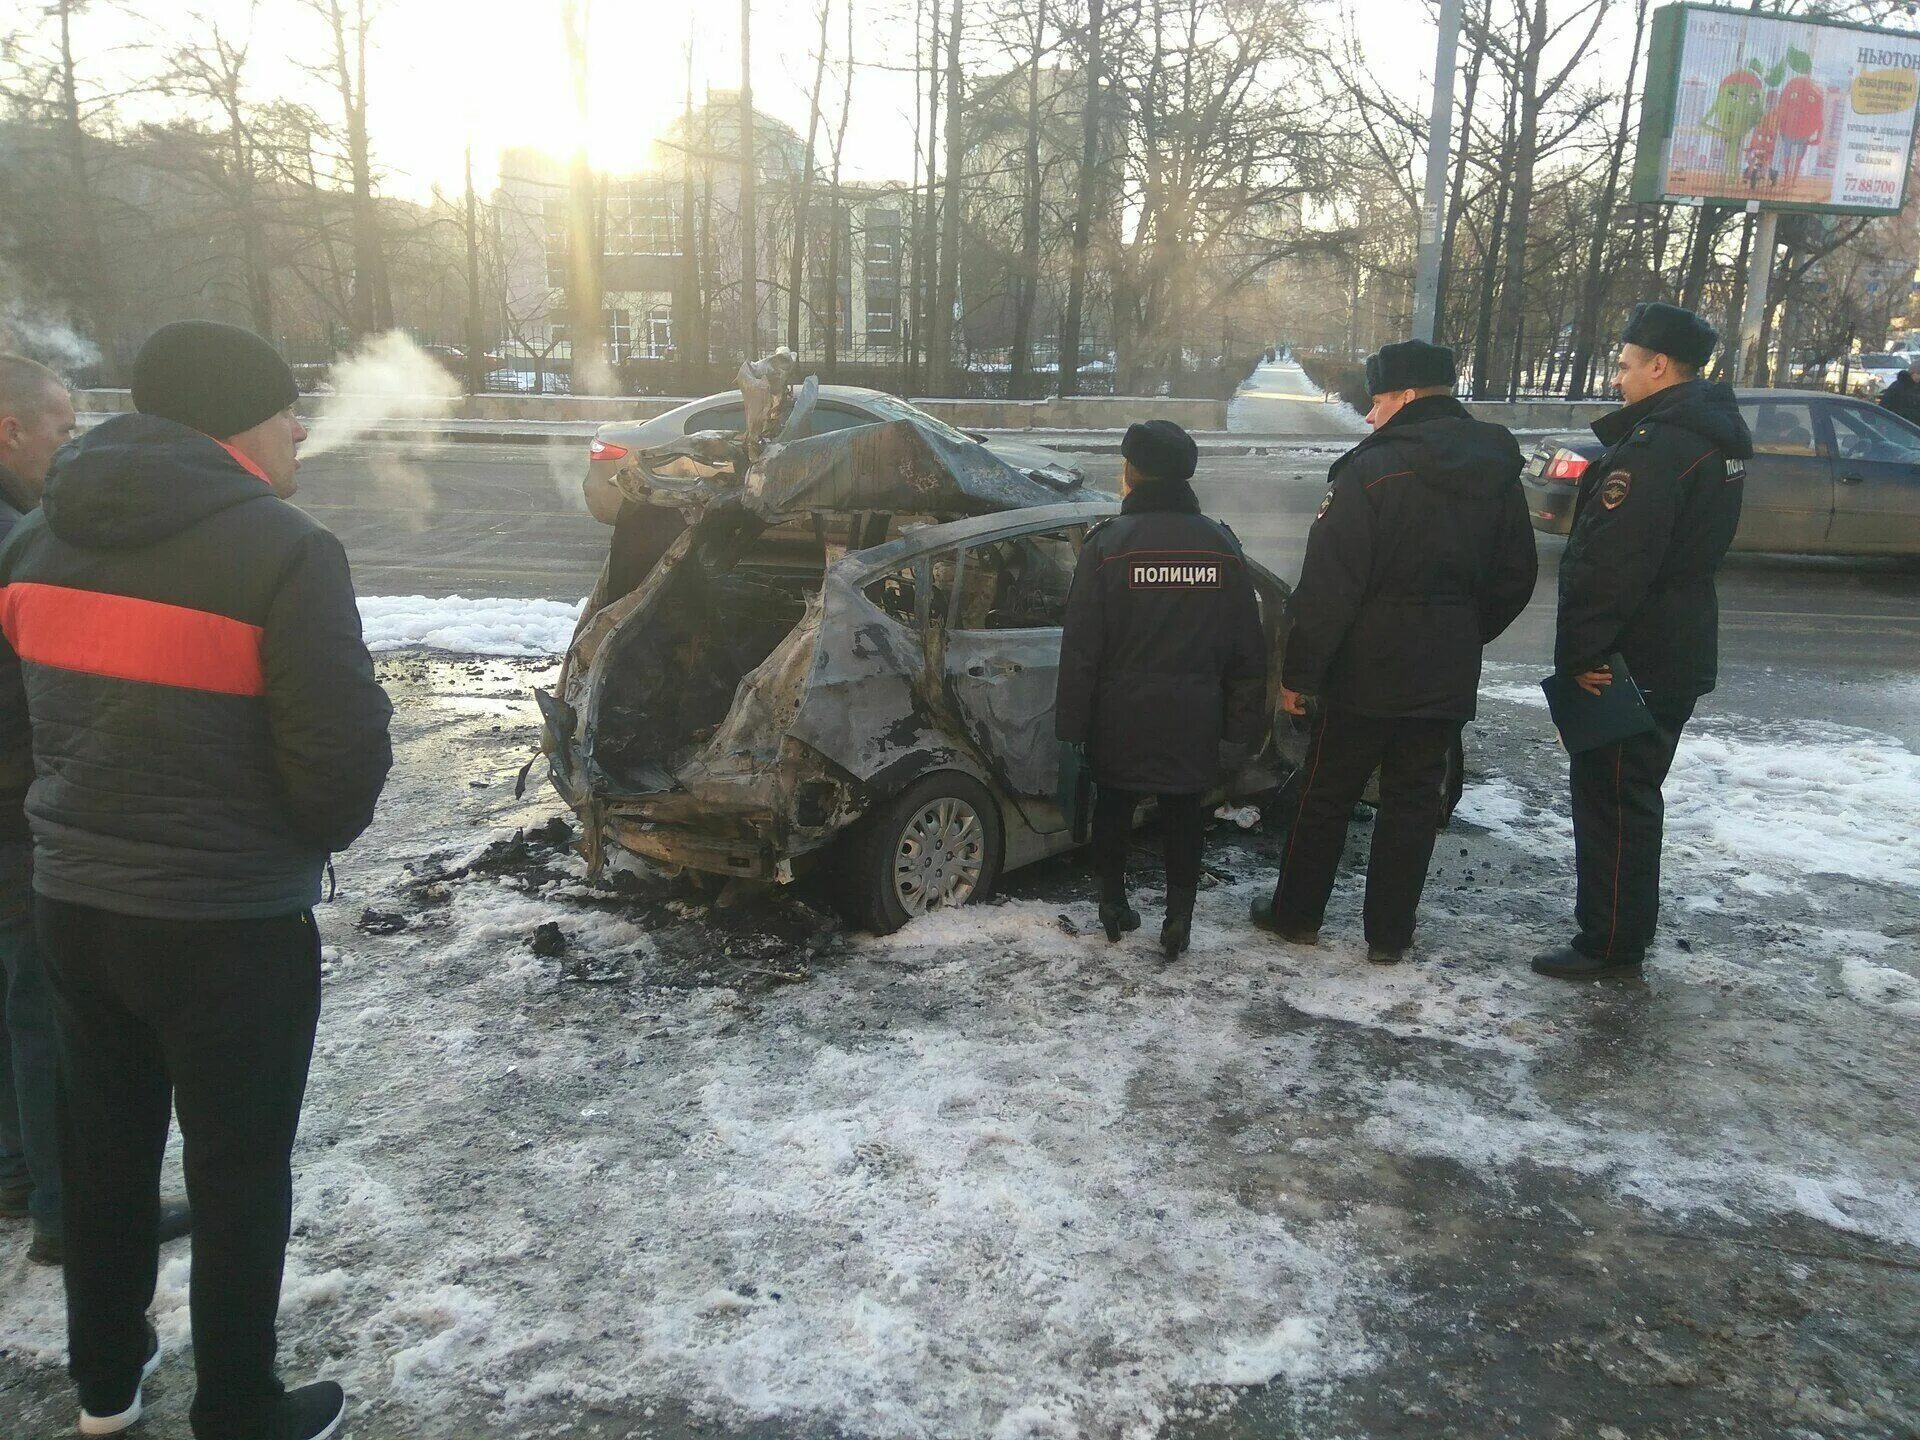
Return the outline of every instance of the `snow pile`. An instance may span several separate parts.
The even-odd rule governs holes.
[[[1811,873],[1827,873],[1906,888],[1920,888],[1920,758],[1889,737],[1850,727],[1810,722],[1754,728],[1715,718],[1688,728],[1666,787],[1668,854],[1679,852],[1694,868],[1724,874],[1757,872],[1779,883],[1792,885]]]
[[[367,647],[374,652],[419,648],[478,655],[513,656],[545,656],[565,653],[584,602],[412,596],[363,596],[358,600]]]

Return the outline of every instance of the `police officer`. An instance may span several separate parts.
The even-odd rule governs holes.
[[[1147,795],[1156,796],[1164,832],[1167,895],[1161,947],[1170,960],[1188,948],[1206,827],[1205,793],[1251,755],[1263,732],[1266,703],[1265,642],[1255,594],[1239,544],[1227,527],[1204,516],[1189,480],[1197,465],[1197,446],[1181,426],[1159,420],[1133,424],[1124,436],[1121,516],[1093,527],[1079,557],[1065,619],[1056,703],[1057,738],[1088,747],[1096,785],[1092,852],[1101,887],[1100,918],[1110,942],[1141,924],[1129,901],[1124,868],[1136,809]]]
[[[1463,723],[1474,715],[1482,651],[1524,609],[1534,590],[1538,559],[1519,477],[1522,453],[1505,428],[1474,419],[1453,395],[1457,371],[1452,350],[1413,340],[1387,346],[1365,362],[1374,433],[1334,463],[1290,607],[1292,618],[1282,679],[1282,704],[1290,714],[1309,717],[1311,737],[1296,814],[1273,897],[1253,905],[1253,923],[1294,943],[1315,944],[1343,850],[1349,817],[1371,774],[1380,769],[1380,801],[1367,876],[1364,923],[1370,961],[1397,963],[1411,946],[1416,912],[1441,814],[1446,762]]]
[[[1897,373],[1879,400],[1880,405],[1912,423],[1920,424],[1920,354],[1911,358],[1907,368]]]
[[[1718,619],[1714,575],[1736,532],[1741,507],[1745,461],[1754,449],[1731,388],[1697,378],[1719,338],[1713,328],[1692,312],[1658,302],[1636,305],[1625,329],[1616,380],[1625,405],[1591,427],[1609,449],[1584,472],[1560,572],[1555,668],[1595,695],[1613,680],[1605,658],[1618,652],[1643,694],[1656,726],[1652,731],[1574,755],[1570,763],[1577,880],[1574,939],[1534,957],[1533,970],[1566,980],[1637,974],[1657,924],[1663,808],[1662,786],[1696,701],[1716,684]]]

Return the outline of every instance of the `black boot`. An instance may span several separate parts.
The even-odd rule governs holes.
[[[1118,873],[1101,873],[1101,899],[1099,905],[1099,918],[1110,943],[1118,942],[1122,935],[1139,929],[1142,922],[1139,912],[1130,905],[1124,870]]]
[[[1168,960],[1176,959],[1188,949],[1190,944],[1192,915],[1196,898],[1196,889],[1188,887],[1168,887],[1166,903],[1166,912],[1160,938],[1162,950]]]
[[[1642,958],[1632,957],[1609,961],[1591,956],[1569,944],[1551,948],[1536,955],[1530,965],[1535,972],[1549,977],[1575,981],[1614,978],[1636,978],[1643,974]]]
[[[1117,942],[1123,934],[1138,930],[1143,922],[1139,912],[1131,906],[1127,898],[1123,895],[1117,900],[1103,899],[1099,905],[1099,917],[1109,942]]]

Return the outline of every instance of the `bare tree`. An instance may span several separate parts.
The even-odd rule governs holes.
[[[758,328],[759,312],[757,270],[758,232],[756,214],[757,159],[751,81],[751,0],[741,0],[740,23],[741,81],[739,101],[740,171],[739,223],[741,254],[741,326],[744,349],[749,359],[755,358],[758,348]]]
[[[825,327],[825,355],[827,372],[832,375],[838,362],[838,338],[841,322],[838,305],[842,203],[842,155],[849,119],[855,70],[854,47],[854,0],[847,0],[846,72],[841,111],[833,142],[830,187]]]
[[[1503,274],[1488,371],[1496,399],[1511,394],[1511,377],[1520,348],[1520,331],[1525,303],[1526,254],[1536,169],[1543,152],[1552,150],[1541,129],[1542,114],[1580,69],[1605,16],[1609,0],[1585,0],[1555,23],[1548,15],[1547,0],[1515,0],[1516,34],[1511,48],[1492,30],[1485,37],[1495,61],[1507,71],[1515,116],[1511,188],[1503,247]],[[1542,67],[1549,48],[1570,35],[1573,42],[1558,70],[1543,78]],[[1562,129],[1559,139],[1579,127],[1577,119]]]
[[[958,304],[959,258],[963,197],[962,184],[965,132],[962,115],[963,81],[960,59],[963,21],[963,0],[952,0],[947,28],[945,168],[938,264],[930,307],[928,387],[936,395],[953,390],[954,319]]]
[[[1038,0],[1029,37],[1022,174],[1021,241],[1014,288],[1015,317],[1010,359],[1009,396],[1015,399],[1025,398],[1029,382],[1033,326],[1040,276],[1042,178],[1041,173],[1041,104],[1040,65],[1046,49],[1045,38],[1048,16],[1047,0]]]
[[[1089,0],[1084,48],[1081,146],[1075,190],[1075,212],[1071,241],[1071,264],[1068,295],[1059,335],[1058,392],[1062,397],[1078,394],[1081,339],[1091,248],[1092,224],[1101,181],[1102,87],[1104,0]]]
[[[393,303],[378,201],[374,191],[374,173],[368,124],[367,61],[371,28],[384,7],[376,0],[298,0],[325,25],[330,48],[325,64],[312,71],[332,85],[339,102],[350,196],[352,259],[350,326],[355,340],[393,327]]]
[[[820,25],[816,56],[816,67],[810,95],[808,125],[803,164],[795,180],[793,232],[789,263],[787,344],[797,355],[801,350],[800,315],[807,233],[810,219],[809,200],[815,166],[815,146],[821,114],[821,100],[826,67],[831,0],[821,0],[819,13]]]
[[[591,169],[588,145],[591,123],[590,49],[591,0],[563,0],[561,14],[576,129],[569,171],[567,301],[571,350],[571,390],[578,394],[609,393],[614,378],[606,354],[607,335],[603,274],[604,238],[602,182]]]

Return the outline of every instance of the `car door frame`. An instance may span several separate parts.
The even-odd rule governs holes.
[[[1742,551],[1824,554],[1831,528],[1835,503],[1834,444],[1825,413],[1825,397],[1817,392],[1771,393],[1739,397],[1739,404],[1750,429],[1758,419],[1757,408],[1766,405],[1806,405],[1816,454],[1811,457],[1757,453],[1747,461],[1741,518],[1733,546]],[[1809,466],[1824,473],[1825,512],[1815,521],[1816,512],[1802,506],[1765,503],[1777,493],[1782,498],[1792,498],[1796,485],[1792,472]],[[1820,483],[1809,478],[1808,499]],[[1749,406],[1756,407],[1751,420],[1746,412]]]
[[[1057,691],[1059,657],[1065,625],[991,629],[962,629],[955,624],[974,550],[987,546],[1031,536],[1081,531],[1075,553],[1084,545],[1086,532],[1100,517],[1053,519],[1015,524],[970,538],[956,547],[956,568],[945,615],[940,617],[943,636],[939,649],[940,685],[959,729],[1008,800],[1037,834],[1063,832],[1067,827],[1056,798],[1057,754],[1051,739],[1052,699],[1045,708],[1045,733],[1036,741],[1035,774],[1015,778],[1001,752],[975,732],[966,693],[1014,674],[1032,674],[1044,670],[1049,693]],[[992,637],[992,647],[965,643],[975,637]],[[1011,652],[1001,657],[980,653],[987,647]]]
[[[1839,452],[1837,410],[1867,410],[1911,436],[1916,450],[1920,452],[1920,427],[1881,406],[1845,403],[1838,397],[1829,397],[1824,404],[1834,468],[1834,514],[1827,545],[1829,553],[1862,554],[1920,554],[1920,461],[1845,459]],[[1867,507],[1857,502],[1881,494],[1906,497],[1906,503]]]

